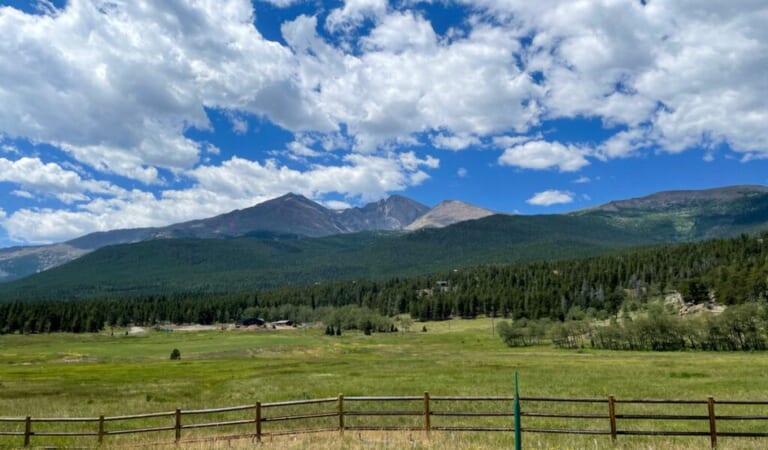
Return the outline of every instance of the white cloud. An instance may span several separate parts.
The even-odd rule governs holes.
[[[629,157],[634,155],[640,150],[653,146],[653,141],[647,128],[631,128],[631,129],[619,132],[615,134],[599,145],[595,156],[604,160],[609,159]]]
[[[206,153],[210,155],[218,155],[221,153],[221,149],[215,145],[210,143],[206,143],[202,146],[205,152]]]
[[[329,208],[335,210],[340,210],[347,209],[352,207],[353,206],[348,203],[343,201],[333,200],[329,200],[322,203]]]
[[[387,8],[387,0],[345,0],[343,6],[332,11],[326,19],[326,28],[333,32],[340,31],[344,31],[348,32],[360,25],[365,19],[378,17],[386,12]]]
[[[479,23],[466,37],[449,42],[440,42],[428,23],[423,17],[410,13],[392,13],[381,19],[364,43],[364,51],[358,55],[349,54],[323,40],[316,32],[316,17],[301,17],[283,26],[283,33],[288,43],[297,55],[300,80],[305,89],[317,91],[316,100],[336,123],[344,123],[357,151],[372,152],[389,144],[407,141],[417,134],[438,129],[444,136],[471,137],[511,131],[525,132],[533,124],[537,123],[540,112],[536,99],[539,89],[517,65],[515,57],[520,45],[514,34],[501,28]],[[462,142],[442,140],[455,148]],[[405,22],[411,25],[404,29],[394,26]]]
[[[248,132],[249,125],[247,120],[234,114],[230,114],[228,117],[232,125],[232,130],[237,134],[242,135]]]
[[[608,124],[623,124],[633,129],[647,122],[649,128],[646,142],[674,152],[700,147],[714,147],[721,143],[728,144],[735,152],[768,152],[768,134],[764,125],[768,115],[768,98],[763,94],[768,88],[768,79],[762,75],[768,63],[768,30],[764,25],[768,16],[768,3],[757,1],[733,2],[666,1],[636,2],[618,2],[611,0],[580,2],[505,0],[479,0],[465,3],[482,8],[509,27],[526,31],[533,35],[532,46],[523,54],[528,71],[538,71],[544,76],[541,85],[547,94],[540,99],[548,117],[598,117]],[[641,147],[623,145],[604,153],[604,157],[625,156]]]
[[[545,191],[536,193],[526,201],[529,204],[539,206],[549,206],[557,204],[565,204],[573,202],[574,198],[574,194],[572,192],[556,190],[547,190]]]
[[[8,144],[3,144],[1,145],[0,146],[0,152],[6,153],[9,154],[16,154],[16,155],[20,154],[20,151],[14,145]]]
[[[480,145],[481,141],[475,136],[466,134],[452,135],[439,134],[432,139],[434,145],[440,148],[452,150],[462,150],[472,146]]]
[[[294,4],[301,2],[305,0],[259,0],[259,1],[271,4],[278,7],[283,8],[290,6]]]
[[[557,142],[537,141],[531,141],[508,149],[499,157],[498,161],[500,165],[515,166],[528,169],[547,169],[556,167],[562,172],[576,171],[589,164],[585,157],[586,152],[580,148],[570,145],[567,146]]]
[[[592,181],[589,177],[585,176],[581,176],[573,181],[574,183],[581,184],[589,183]]]
[[[398,54],[406,51],[427,52],[436,50],[438,44],[436,35],[430,23],[422,17],[411,12],[394,12],[383,17],[378,25],[371,31],[370,35],[362,39],[362,46],[368,51],[374,51]]]
[[[29,199],[33,199],[35,198],[33,194],[27,191],[21,190],[15,190],[11,192],[11,195],[21,198]]]
[[[106,182],[87,179],[83,179],[77,172],[65,169],[55,163],[44,163],[38,158],[23,157],[17,160],[13,161],[0,157],[0,182],[8,182],[16,184],[24,189],[22,196],[27,198],[31,195],[29,191],[58,198],[61,202],[70,203],[89,199],[86,194],[90,193],[101,194],[115,194],[121,190]]]
[[[240,0],[184,2],[71,0],[61,11],[42,1],[40,14],[27,14],[10,7],[0,7],[0,153],[6,156],[0,178],[15,184],[16,195],[52,196],[71,204],[70,210],[7,211],[14,234],[47,241],[77,231],[163,223],[208,215],[296,189],[316,198],[330,192],[368,200],[424,181],[440,161],[404,150],[425,144],[455,150],[491,143],[504,151],[498,164],[527,168],[576,172],[595,158],[603,160],[636,156],[649,151],[683,152],[696,147],[707,160],[726,145],[744,161],[768,158],[768,77],[768,6],[764,1],[704,2],[695,0],[638,2],[592,1],[461,0],[469,10],[465,31],[438,36],[430,22],[407,1],[349,0],[326,15],[302,16],[281,26],[287,46],[263,38],[253,24],[264,4]],[[309,157],[331,155],[335,163],[296,170],[275,161],[257,163],[244,158],[238,149],[223,149],[241,155],[213,167],[207,158],[222,153],[218,148],[188,137],[190,127],[211,131],[206,108],[222,113],[236,132],[246,133],[249,120],[266,120],[294,134],[287,154],[304,165]],[[549,141],[530,130],[543,120],[592,117],[621,130],[608,139],[582,147]],[[86,173],[50,162],[48,155],[23,152],[11,144],[16,138],[35,144],[50,144],[66,152]],[[104,174],[117,174],[165,190],[156,195],[124,190],[103,179]],[[243,186],[211,178],[231,173],[246,176]],[[329,40],[316,33],[321,26],[334,34]],[[265,0],[282,8],[295,0]],[[174,188],[178,180],[195,185],[188,189]]]
[[[301,157],[318,157],[323,154],[310,148],[305,142],[293,141],[287,145],[288,149],[293,155]]]
[[[495,136],[492,140],[494,145],[498,147],[503,148],[510,147],[522,144],[534,140],[539,140],[543,139],[542,134],[538,133],[533,136],[526,135],[510,136]]]
[[[744,154],[768,152],[766,80],[762,74],[768,62],[768,32],[763,25],[768,9],[763,2],[651,2],[645,5],[604,0],[585,2],[490,0],[468,1],[467,34],[440,38],[422,14],[407,9],[413,2],[390,5],[384,0],[347,0],[320,24],[333,31],[351,31],[368,19],[373,24],[369,34],[328,41],[316,35],[317,17],[302,16],[282,28],[290,49],[263,38],[252,24],[260,11],[246,0],[178,3],[73,0],[62,10],[35,16],[7,7],[0,10],[0,33],[7,38],[0,50],[0,85],[0,100],[4,106],[0,114],[1,132],[63,147],[82,163],[149,183],[158,182],[158,167],[183,172],[200,161],[200,145],[182,134],[188,127],[211,127],[203,108],[216,108],[231,114],[234,129],[243,132],[248,124],[239,114],[260,115],[292,131],[336,132],[343,123],[357,150],[370,152],[412,139],[414,134],[438,131],[446,148],[460,148],[470,139],[526,132],[545,118],[598,117],[608,124],[624,125],[631,131],[645,127],[642,147],[620,135],[599,155],[605,158],[626,156],[654,144],[671,151],[725,144]],[[294,3],[290,0],[268,0],[281,7]],[[521,46],[522,37],[532,37],[530,45]],[[517,143],[498,143],[507,148]]]
[[[299,88],[291,81],[295,70],[290,50],[262,38],[253,25],[253,6],[246,0],[211,2],[104,2],[74,0],[55,15],[29,15],[9,7],[0,8],[0,34],[5,38],[0,50],[0,122],[3,132],[9,135],[52,144],[66,150],[79,161],[101,171],[115,173],[150,183],[157,181],[157,167],[180,171],[192,168],[199,160],[199,144],[183,135],[184,129],[211,127],[203,107],[222,108],[266,116],[274,122],[291,129],[309,128],[330,131],[335,126],[308,104]]]
[[[466,168],[462,167],[457,170],[457,175],[461,178],[463,178],[467,176],[468,174],[468,172]]]

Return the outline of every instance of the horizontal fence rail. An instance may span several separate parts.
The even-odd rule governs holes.
[[[513,432],[518,425],[522,433],[538,433],[609,436],[615,442],[619,436],[672,436],[709,437],[711,447],[716,448],[718,437],[766,438],[768,428],[768,400],[716,400],[712,397],[702,400],[621,399],[612,396],[605,398],[579,398],[519,397],[521,423],[514,423],[514,396],[431,396],[426,392],[418,396],[367,396],[339,397],[252,404],[221,408],[181,410],[132,415],[71,418],[34,418],[30,416],[15,418],[0,418],[0,444],[14,445],[9,440],[19,439],[28,448],[33,440],[52,437],[96,439],[100,445],[110,436],[173,432],[175,443],[222,439],[250,438],[260,442],[263,437],[312,433],[336,432],[343,436],[345,431],[423,431],[428,437],[432,431],[467,432]],[[182,441],[184,430],[223,429],[237,426],[237,434],[224,436],[215,434],[188,436],[188,440]],[[715,405],[726,410],[726,414],[716,414]],[[728,429],[728,424],[740,424],[742,429]],[[718,421],[727,427],[725,431],[718,431]],[[79,426],[76,432],[67,427]],[[756,424],[745,429],[743,424]]]

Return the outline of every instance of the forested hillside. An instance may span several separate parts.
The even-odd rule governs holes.
[[[482,314],[516,318],[549,318],[561,321],[574,311],[584,311],[590,308],[613,315],[627,302],[641,302],[670,290],[679,290],[687,301],[702,302],[713,296],[719,303],[736,304],[764,300],[768,295],[768,234],[685,244],[660,246],[610,255],[578,259],[506,265],[487,265],[424,276],[391,278],[379,281],[359,280],[266,290],[244,290],[236,293],[214,294],[194,292],[159,295],[110,296],[78,301],[58,301],[8,302],[0,304],[0,332],[95,331],[106,325],[149,324],[166,322],[189,323],[208,323],[230,321],[246,316],[257,316],[269,319],[289,319],[301,322],[322,319],[330,307],[357,306],[389,316],[407,312],[417,319],[445,319],[452,316],[471,317]]]
[[[0,285],[0,300],[87,298],[144,294],[167,295],[192,292],[207,293],[222,293],[352,279],[383,279],[396,276],[411,276],[483,264],[523,262],[547,259],[561,259],[600,254],[619,248],[656,242],[653,237],[633,234],[607,224],[600,218],[561,216],[495,216],[460,223],[441,229],[424,229],[409,233],[387,232],[366,232],[315,238],[292,238],[276,234],[227,239],[163,239],[102,248],[75,261],[24,279]]]

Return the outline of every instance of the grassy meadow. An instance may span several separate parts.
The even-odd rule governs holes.
[[[649,398],[705,400],[709,394],[718,399],[768,399],[768,353],[725,353],[681,352],[659,353],[555,349],[547,345],[514,349],[506,347],[492,332],[490,319],[426,323],[427,332],[420,331],[423,324],[417,322],[409,333],[375,334],[369,337],[354,331],[339,337],[324,336],[323,329],[252,331],[150,332],[140,336],[125,336],[122,330],[98,334],[0,335],[0,417],[95,417],[220,407],[245,404],[338,396],[420,395],[426,390],[433,396],[468,395],[512,396],[514,371],[520,372],[520,396]],[[343,439],[334,435],[274,438],[274,448],[403,448],[469,448],[510,447],[512,433],[462,434],[434,434],[429,441],[419,432],[393,434],[348,432]],[[525,448],[611,448],[609,437],[525,434]],[[635,438],[619,436],[619,448],[706,448],[709,438]],[[570,427],[607,429],[607,420],[569,422],[524,417],[524,426]],[[645,422],[620,423],[619,428],[654,429],[696,428],[706,432],[707,422]],[[130,446],[173,441],[173,431],[108,439],[110,443]],[[523,404],[523,410],[605,413],[604,406]],[[95,438],[79,439],[33,437],[33,443],[63,445],[95,443]],[[721,439],[722,448],[756,448],[768,446],[768,441]],[[719,423],[719,429],[765,431],[764,422]],[[706,414],[706,405],[687,406],[655,413]],[[757,407],[733,410],[722,404],[717,414],[738,413],[768,414]],[[476,423],[493,426],[510,426],[510,418],[492,418]],[[0,447],[20,446],[21,438],[0,436]],[[642,405],[619,405],[620,413],[651,411]],[[24,425],[0,423],[0,431],[22,430]],[[436,416],[432,426],[459,424]],[[147,426],[167,426],[173,418],[162,418]],[[181,361],[168,360],[174,347],[181,351]],[[222,446],[252,445],[246,440],[228,442]],[[420,425],[419,417],[398,419]],[[221,420],[249,418],[223,414]],[[270,423],[264,425],[265,433],[280,425]],[[491,405],[476,405],[479,410],[490,410]],[[205,443],[200,448],[211,448],[221,444]],[[203,432],[185,431],[185,438]],[[419,402],[405,409],[420,409]],[[39,430],[47,424],[34,424]],[[83,425],[70,425],[74,431]]]

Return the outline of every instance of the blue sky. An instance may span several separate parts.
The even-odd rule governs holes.
[[[160,225],[210,216],[257,203],[293,191],[335,208],[361,205],[397,193],[431,205],[445,199],[459,199],[498,211],[528,214],[560,213],[659,191],[768,183],[768,28],[768,7],[762,2],[639,1],[409,0],[303,1],[299,0],[178,2],[86,1],[0,1],[0,102],[0,247],[62,241],[93,231]]]

